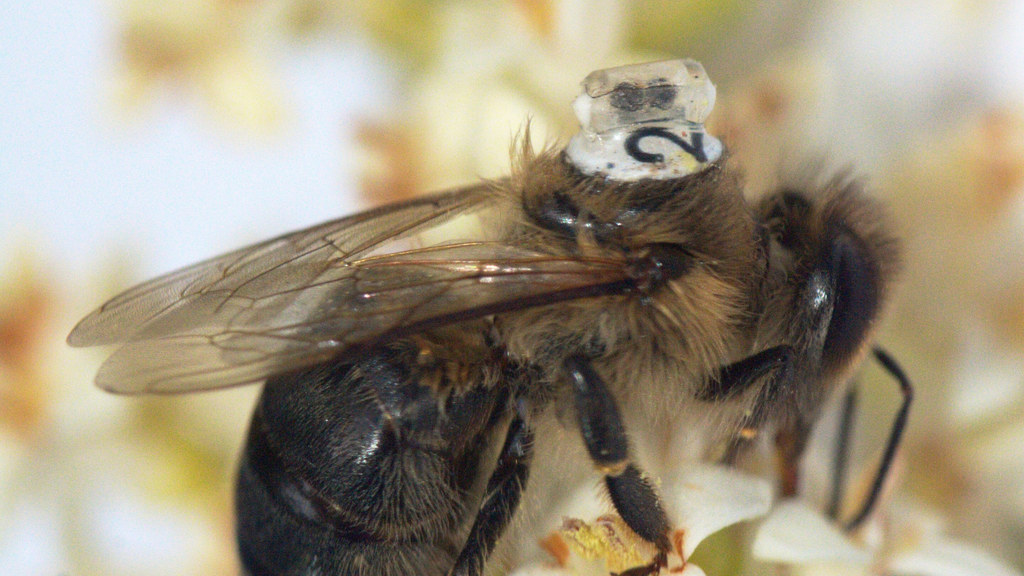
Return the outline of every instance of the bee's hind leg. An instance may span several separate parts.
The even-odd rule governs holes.
[[[604,474],[606,486],[616,510],[625,522],[638,536],[656,545],[661,560],[671,548],[669,534],[671,527],[666,513],[654,486],[632,462],[629,453],[628,441],[618,407],[606,384],[593,369],[586,358],[575,356],[566,360],[565,368],[573,386],[578,423],[589,455],[599,470]]]

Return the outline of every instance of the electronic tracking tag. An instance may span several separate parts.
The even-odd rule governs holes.
[[[721,156],[722,146],[720,141],[706,132],[703,123],[714,107],[716,91],[700,63],[690,59],[680,59],[624,66],[591,72],[583,81],[583,92],[572,104],[582,128],[571,140],[566,150],[569,159],[583,174],[604,176],[616,180],[665,179],[678,178],[698,171]]]

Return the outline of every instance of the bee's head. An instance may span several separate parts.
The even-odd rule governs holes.
[[[898,248],[880,206],[864,194],[856,184],[837,178],[822,186],[802,188],[784,188],[764,198],[758,208],[759,218],[769,237],[769,266],[767,304],[762,320],[761,338],[791,344],[801,357],[800,365],[809,371],[806,377],[832,382],[843,381],[866,349],[898,268]]]

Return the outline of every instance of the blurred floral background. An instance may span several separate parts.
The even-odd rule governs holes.
[[[754,191],[809,163],[835,170],[850,166],[891,206],[907,243],[905,281],[878,339],[900,359],[918,387],[917,401],[879,530],[889,536],[853,542],[874,554],[850,565],[781,559],[754,546],[768,570],[796,573],[1014,574],[1024,566],[1024,36],[1024,1],[781,1],[777,2],[626,0],[380,0],[117,0],[69,2],[9,3],[0,24],[0,151],[0,573],[20,575],[232,574],[235,568],[230,501],[234,465],[256,387],[180,398],[109,397],[90,384],[103,352],[67,349],[63,340],[76,319],[133,282],[253,241],[380,203],[507,172],[509,143],[529,117],[537,144],[568,138],[576,128],[569,105],[588,71],[624,63],[689,56],[701,61],[718,87],[719,101],[709,126],[732,149]],[[854,460],[868,476],[899,401],[894,385],[875,368],[866,368]],[[737,562],[705,562],[707,574],[738,574]],[[904,548],[934,562],[894,560]],[[557,574],[554,559],[525,571]]]

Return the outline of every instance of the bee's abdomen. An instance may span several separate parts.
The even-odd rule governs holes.
[[[388,576],[414,573],[443,574],[454,562],[456,552],[453,545],[387,538],[346,521],[332,510],[330,502],[318,495],[300,480],[288,477],[288,471],[261,438],[260,423],[255,421],[239,469],[236,498],[236,528],[241,561],[246,572],[252,576],[275,576],[317,574],[358,574],[368,576]]]
[[[268,380],[254,415],[240,467],[236,495],[237,535],[243,563],[251,574],[358,574],[362,576],[443,575],[452,567],[464,535],[461,529],[479,506],[473,489],[497,398],[495,390],[477,387],[439,397],[437,386],[448,388],[452,385],[416,360],[418,348],[403,340],[363,352],[358,358],[331,362]]]

